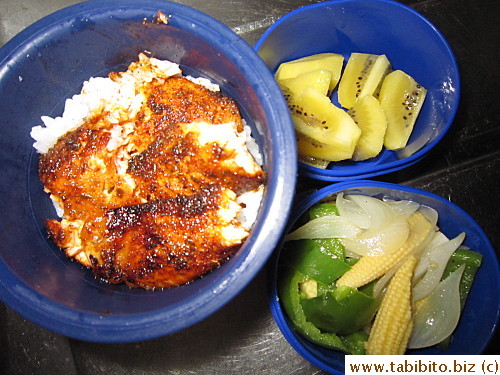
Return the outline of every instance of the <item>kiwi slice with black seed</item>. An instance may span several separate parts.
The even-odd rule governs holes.
[[[363,53],[352,53],[349,58],[341,78],[338,89],[338,100],[341,106],[349,110],[359,98],[368,95],[378,96],[378,92],[383,79],[391,70],[391,64],[385,55],[379,55]]]
[[[427,92],[427,90],[408,74],[400,70],[395,70],[386,76],[384,80],[380,91],[379,100],[387,118],[387,128],[384,141],[384,144],[387,149],[394,150],[400,149],[405,147],[412,132],[417,118],[424,102]]]
[[[360,161],[375,157],[381,152],[384,142],[384,138],[387,126],[387,119],[380,103],[375,97],[370,95],[360,98],[348,112],[361,130],[361,135],[358,141],[352,158],[356,161]]]
[[[326,158],[331,158],[331,155],[336,153],[336,149],[334,144],[328,142],[328,137],[324,129],[312,126],[304,122],[302,119],[297,116],[291,116],[294,124],[298,150],[299,160],[321,160],[330,162]]]
[[[360,135],[361,131],[352,118],[342,109],[334,105],[327,96],[323,95],[309,86],[302,94],[297,95],[287,90],[284,90],[289,106],[297,135],[299,154],[308,155],[312,157],[332,161],[339,161],[351,158]]]

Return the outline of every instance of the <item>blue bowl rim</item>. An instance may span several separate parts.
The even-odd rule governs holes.
[[[405,168],[416,163],[425,157],[442,139],[448,131],[452,124],[458,110],[459,100],[457,100],[457,104],[452,110],[448,123],[437,137],[414,153],[407,157],[386,163],[374,166],[370,169],[359,172],[350,172],[340,173],[334,170],[318,168],[298,161],[299,171],[305,176],[318,180],[336,182],[358,179],[363,179],[382,175],[394,172]],[[344,3],[354,3],[377,2],[385,5],[403,9],[422,21],[430,27],[439,39],[450,58],[450,61],[456,74],[454,82],[456,83],[456,96],[460,99],[461,84],[458,64],[454,54],[448,42],[441,32],[425,17],[417,11],[411,7],[393,0],[328,0],[322,2],[303,6],[292,11],[286,14],[280,18],[266,30],[256,43],[254,48],[257,53],[266,40],[276,28],[280,27],[281,23],[311,9],[341,5]]]
[[[173,333],[197,323],[221,308],[237,295],[253,278],[268,260],[281,234],[280,225],[284,226],[288,217],[283,212],[289,213],[296,181],[296,150],[292,147],[280,147],[289,144],[294,140],[293,134],[283,130],[292,128],[285,101],[272,104],[263,99],[263,106],[269,118],[278,119],[276,139],[270,144],[275,156],[268,168],[272,168],[275,172],[272,186],[267,185],[268,206],[261,208],[261,215],[267,215],[269,222],[277,223],[276,227],[258,228],[259,232],[264,231],[266,238],[251,236],[247,241],[260,250],[249,252],[249,256],[235,262],[224,279],[222,285],[217,285],[208,293],[194,297],[184,305],[139,314],[116,316],[81,312],[50,300],[20,280],[16,276],[4,262],[0,260],[0,299],[18,313],[29,320],[43,327],[66,336],[93,342],[135,342]],[[266,97],[275,97],[280,91],[271,74],[252,48],[239,36],[221,22],[189,6],[162,0],[151,0],[145,3],[139,0],[91,0],[66,7],[46,16],[26,28],[0,48],[0,68],[5,68],[12,57],[22,52],[23,47],[33,38],[40,35],[49,28],[61,24],[61,20],[83,16],[89,12],[124,9],[154,10],[153,15],[159,10],[187,19],[210,35],[216,35],[227,44],[223,47],[232,52],[228,57],[236,64],[243,62],[247,65],[257,93]],[[174,317],[178,318],[174,322],[166,323]]]
[[[268,300],[271,312],[279,329],[287,341],[299,355],[318,368],[333,374],[342,375],[344,372],[344,363],[336,363],[337,367],[333,367],[309,351],[302,345],[301,341],[308,341],[304,338],[300,337],[300,334],[295,332],[288,321],[285,313],[281,307],[276,287],[278,262],[284,241],[284,236],[291,230],[294,225],[296,220],[302,215],[315,203],[331,195],[345,190],[368,187],[381,188],[389,190],[398,190],[425,196],[442,202],[456,210],[462,216],[467,219],[479,234],[484,242],[485,248],[481,251],[490,255],[494,258],[498,258],[490,241],[478,223],[466,212],[461,208],[452,202],[436,194],[414,187],[387,182],[382,182],[370,180],[351,180],[331,184],[317,190],[299,201],[292,210],[292,214],[278,246],[270,262],[269,273],[270,271]],[[500,296],[497,300],[497,309],[496,313],[495,324],[491,327],[490,334],[483,343],[482,347],[477,348],[478,353],[483,352],[491,341],[496,330],[500,323]],[[497,266],[494,270],[495,274],[493,276],[495,280],[500,281],[500,268],[497,261]]]

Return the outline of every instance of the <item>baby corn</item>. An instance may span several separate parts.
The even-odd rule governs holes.
[[[400,262],[418,246],[429,237],[430,232],[434,230],[434,226],[420,212],[416,212],[407,219],[410,227],[410,233],[408,238],[404,245],[398,250],[391,254],[379,256],[364,256],[348,271],[337,281],[337,286],[346,286],[358,288],[382,276]]]
[[[398,270],[390,282],[372,327],[367,344],[366,350],[367,354],[385,355],[404,354],[413,326],[411,300],[411,292],[413,273],[415,267],[417,263],[417,257],[411,254],[408,258]]]

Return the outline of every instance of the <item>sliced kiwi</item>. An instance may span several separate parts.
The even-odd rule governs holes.
[[[368,95],[378,96],[378,92],[383,78],[391,71],[391,64],[385,55],[378,55],[362,53],[352,53],[350,56],[339,84],[338,91],[338,102],[345,108],[350,109],[359,98]]]
[[[331,78],[329,86],[328,93],[331,93],[338,84],[341,74],[344,59],[342,55],[331,53],[319,53],[283,63],[279,66],[274,78],[279,81],[296,77],[301,74],[316,70],[327,70],[331,71]]]
[[[394,150],[400,149],[406,146],[428,91],[410,76],[401,70],[397,70],[387,75],[382,84],[379,97],[380,102],[387,118],[387,128],[384,141],[384,144],[387,149]]]
[[[331,70],[316,70],[304,73],[303,73],[293,78],[283,79],[279,81],[279,85],[285,86],[293,92],[297,94],[301,94],[307,87],[312,87],[324,95],[328,95],[332,74]]]
[[[327,96],[321,94],[309,86],[302,94],[298,95],[288,92],[285,96],[287,99],[294,123],[297,134],[299,152],[304,155],[308,155],[312,157],[332,161],[337,161],[351,158],[360,135],[361,131],[352,118],[343,110],[333,104]]]
[[[374,97],[369,95],[361,98],[349,109],[348,113],[354,120],[361,130],[361,135],[357,143],[353,156],[353,160],[358,161],[365,160],[376,156],[381,152],[384,142],[384,138],[387,126],[387,119],[379,101]]]
[[[323,129],[309,125],[300,118],[296,116],[291,116],[294,124],[298,150],[299,160],[313,160],[317,159],[327,161],[331,158],[331,155],[336,153],[336,149],[334,145],[324,141],[328,138],[324,133],[325,133]]]
[[[307,164],[314,167],[322,169],[326,169],[331,161],[312,157],[308,155],[300,154],[299,152],[298,159],[299,161],[305,164]]]

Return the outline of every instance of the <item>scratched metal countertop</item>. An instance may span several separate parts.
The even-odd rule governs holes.
[[[282,336],[271,315],[267,299],[267,270],[263,269],[244,291],[222,309],[198,324],[175,334],[148,341],[126,344],[98,344],[79,341],[50,332],[26,320],[0,302],[0,374],[10,375],[43,374],[87,375],[154,374],[323,374],[295,352]],[[497,227],[500,220],[500,115],[497,89],[500,83],[496,69],[499,59],[500,31],[498,25],[500,2],[493,0],[404,0],[409,5],[424,15],[445,35],[457,58],[462,78],[461,104],[453,125],[441,143],[422,161],[402,171],[383,176],[376,179],[418,187],[448,198],[468,212],[484,228],[498,254],[500,247],[500,232]],[[194,7],[223,22],[253,46],[267,28],[281,16],[301,6],[318,2],[312,0],[186,0],[177,2]],[[0,0],[0,47],[23,29],[39,19],[59,9],[80,2],[76,0]],[[319,188],[324,184],[300,179],[298,189]],[[498,333],[485,354],[500,354]]]

